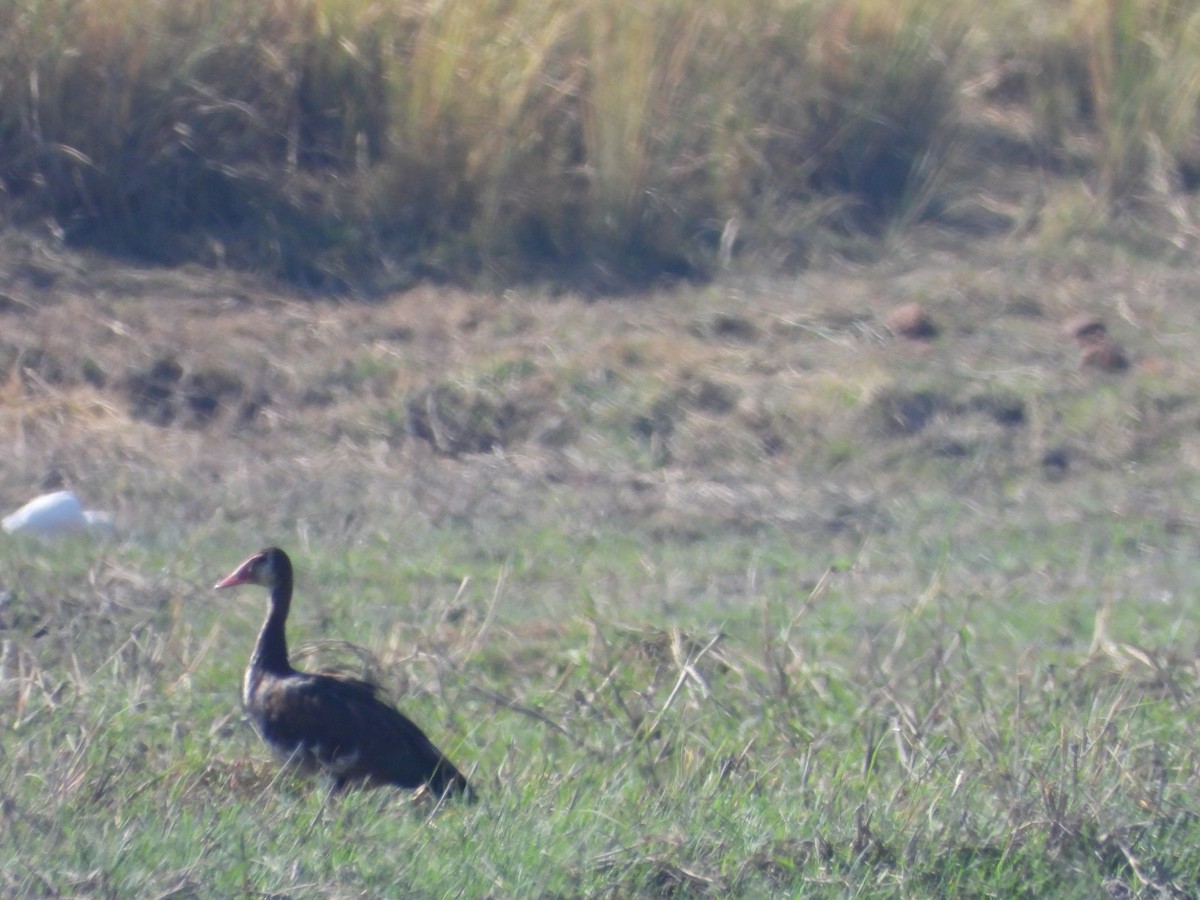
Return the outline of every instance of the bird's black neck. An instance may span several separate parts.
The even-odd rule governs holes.
[[[286,621],[289,611],[292,592],[292,578],[290,572],[278,572],[275,584],[270,593],[268,612],[259,634],[251,661],[251,667],[276,674],[286,674],[292,671],[288,658],[285,630]]]

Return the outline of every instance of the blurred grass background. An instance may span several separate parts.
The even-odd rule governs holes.
[[[963,190],[978,190],[980,140],[1012,166],[1083,170],[1103,207],[1129,208],[1158,181],[1194,187],[1200,168],[1195,120],[1200,80],[1198,4],[1160,0],[1005,1],[969,8],[949,0],[762,0],[693,4],[669,0],[632,4],[481,0],[290,0],[183,3],[142,0],[25,0],[0,7],[0,212],[10,223],[49,222],[69,239],[162,262],[226,263],[321,286],[393,286],[421,276],[576,279],[605,289],[667,276],[705,276],[734,255],[755,264],[795,265],[818,245],[943,214]],[[1001,119],[1008,144],[994,141]]]

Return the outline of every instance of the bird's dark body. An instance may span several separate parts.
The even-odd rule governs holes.
[[[458,792],[473,800],[475,794],[460,771],[437,749],[416,724],[378,697],[375,684],[338,675],[297,672],[288,662],[284,627],[290,603],[292,580],[291,562],[283,551],[272,547],[252,557],[216,586],[225,587],[246,583],[263,584],[271,589],[270,606],[243,683],[242,701],[248,715],[261,737],[281,759],[303,771],[328,773],[336,791],[355,783],[366,786],[391,785],[412,788],[428,785],[437,795]]]
[[[307,772],[326,771],[333,779],[335,790],[357,781],[369,786],[390,784],[413,789],[427,783],[437,794],[466,786],[466,780],[410,719],[377,697],[374,684],[332,675],[295,673],[281,676],[267,672],[248,670],[243,703],[257,731],[279,757]]]

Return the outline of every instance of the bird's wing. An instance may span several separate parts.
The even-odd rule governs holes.
[[[412,721],[376,696],[377,688],[368,682],[323,674],[309,674],[280,681],[261,698],[268,740],[290,747],[301,747],[337,777],[370,779],[413,787],[428,781],[463,778]]]

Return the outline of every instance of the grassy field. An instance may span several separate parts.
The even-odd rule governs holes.
[[[0,4],[0,509],[7,511],[60,480],[116,519],[112,535],[53,542],[0,538],[0,895],[17,897],[1200,896],[1199,667],[1200,420],[1197,107],[1200,19],[1194,3],[1006,0],[970,15],[944,0],[790,3],[305,2],[177,4],[121,0]],[[321,784],[283,774],[242,718],[237,694],[266,598],[210,586],[267,543],[290,552],[299,578],[290,634],[297,663],[371,673],[480,789],[478,806],[445,805],[391,790],[328,798]],[[915,302],[935,333],[909,339],[890,316]],[[1102,323],[1111,343],[1079,338],[1081,315]]]
[[[874,262],[599,301],[527,290],[490,294],[425,287],[375,303],[293,298],[269,282],[197,269],[135,269],[10,233],[6,238],[2,498],[15,508],[52,469],[119,524],[112,538],[48,544],[7,537],[0,545],[0,880],[9,896],[764,896],[1127,896],[1200,891],[1197,565],[1197,275],[1186,265],[1096,240],[1046,250],[1037,237],[956,243],[954,233],[914,230]],[[286,546],[299,566],[292,636],[304,665],[366,666],[481,788],[481,804],[436,809],[401,792],[355,793],[328,803],[319,784],[282,776],[237,709],[238,683],[265,600],[254,592],[214,594],[211,583],[265,543]],[[1133,363],[1118,373],[1085,367],[1061,323],[1082,311],[1102,317]],[[941,331],[932,341],[895,338],[881,322],[896,303],[921,301]]]

